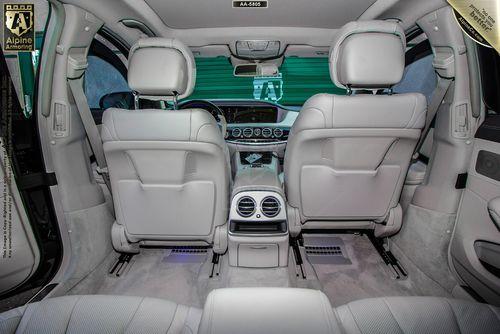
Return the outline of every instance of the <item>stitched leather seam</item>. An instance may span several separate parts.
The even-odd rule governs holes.
[[[334,318],[337,324],[337,326],[341,331],[343,334],[347,333],[340,319],[340,314],[339,316],[338,312],[336,308],[333,309]]]
[[[490,313],[493,313],[496,319],[497,318],[499,321],[500,324],[500,315],[498,314],[497,313],[493,308],[491,305],[487,305],[489,310],[492,312]]]
[[[174,316],[173,316],[168,328],[167,329],[165,332],[166,333],[168,333],[171,327],[174,322],[177,315],[178,310],[179,306],[179,304],[176,304],[176,307],[174,312]]]
[[[81,296],[80,295],[74,304],[72,308],[69,316],[68,319],[64,333],[67,333],[69,325],[73,315],[74,310],[79,303],[83,297]]]
[[[124,328],[124,333],[128,332],[127,331],[127,330],[135,317],[145,298],[143,297],[139,303],[138,304],[134,312],[128,322]]]
[[[382,298],[382,300],[386,306],[389,311],[389,312],[397,325],[400,331],[400,333],[404,334],[404,332],[401,327],[394,314],[388,303],[386,298]]]
[[[361,328],[358,323],[354,313],[351,308],[351,306],[352,305],[348,304],[346,305],[349,310],[349,311],[351,314],[352,318],[354,321],[354,322],[360,333],[364,333],[363,332],[361,329]]]
[[[458,329],[459,333],[462,333],[462,328],[461,328],[456,315],[454,309],[448,300],[449,299],[444,299],[445,302],[451,310],[451,312],[455,321],[456,326]]]

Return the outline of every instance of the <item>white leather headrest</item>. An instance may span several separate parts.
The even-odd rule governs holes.
[[[153,37],[138,40],[132,47],[129,54],[128,77],[128,83],[130,88],[142,96],[159,97],[172,97],[176,92],[180,99],[189,96],[192,92],[194,88],[196,75],[196,68],[193,55],[189,48],[179,41],[175,39]]]
[[[348,23],[341,28],[336,36],[336,40],[330,50],[330,74],[335,85],[345,88],[349,86],[354,89],[370,89],[387,88],[399,82],[402,78],[405,65],[405,56],[406,41],[404,32],[401,26],[395,22],[375,20],[371,21],[355,21]]]

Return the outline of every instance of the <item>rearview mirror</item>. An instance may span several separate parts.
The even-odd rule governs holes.
[[[235,65],[234,72],[233,71],[234,76],[239,77],[256,77],[263,76],[268,77],[279,76],[279,70],[277,64],[263,63],[254,63],[252,64],[241,64]]]

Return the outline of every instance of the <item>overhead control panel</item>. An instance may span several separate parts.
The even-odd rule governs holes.
[[[258,40],[237,40],[236,43],[236,54],[238,57],[250,59],[264,59],[278,57],[280,50],[280,41]]]

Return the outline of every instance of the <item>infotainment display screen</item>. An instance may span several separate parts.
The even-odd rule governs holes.
[[[276,123],[278,120],[278,109],[273,107],[249,106],[243,106],[241,107],[228,108],[229,123],[234,123],[238,124],[243,123]]]

